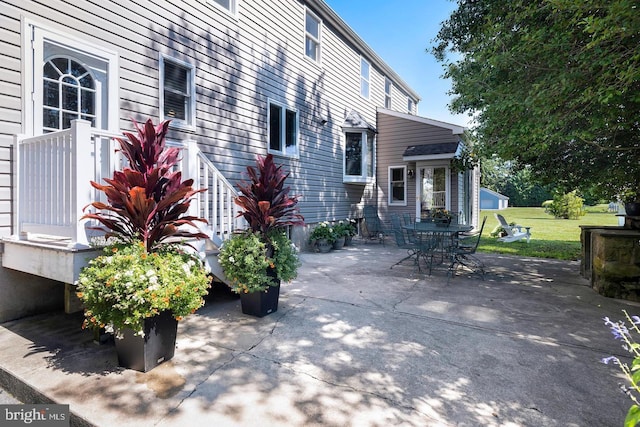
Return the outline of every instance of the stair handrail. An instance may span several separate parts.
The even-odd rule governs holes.
[[[186,152],[183,156],[183,172],[186,177],[194,179],[194,188],[207,188],[206,192],[198,193],[194,201],[191,205],[191,214],[200,217],[205,218],[208,222],[207,233],[216,245],[220,246],[224,240],[229,239],[233,232],[246,228],[246,222],[242,217],[238,217],[240,209],[233,201],[239,194],[235,188],[200,149],[196,141],[188,140],[183,143]]]

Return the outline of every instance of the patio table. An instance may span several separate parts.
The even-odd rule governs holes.
[[[429,271],[431,274],[433,260],[436,255],[439,255],[440,263],[444,263],[445,260],[451,261],[454,250],[459,242],[459,233],[467,232],[473,229],[471,225],[452,224],[444,225],[431,222],[416,222],[402,227],[409,233],[414,233],[419,242],[418,247],[429,248],[427,253],[423,253],[422,256],[430,258],[430,266]]]

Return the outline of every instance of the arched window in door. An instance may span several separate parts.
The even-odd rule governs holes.
[[[89,120],[95,127],[96,113],[96,94],[95,81],[89,70],[76,60],[66,57],[55,57],[45,62],[43,72],[43,131],[48,132],[70,128],[72,120],[78,119]]]

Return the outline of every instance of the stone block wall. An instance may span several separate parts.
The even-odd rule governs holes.
[[[608,297],[619,298],[634,301],[640,301],[640,231],[625,229],[612,230],[608,229],[591,229],[591,279],[592,287],[599,293]]]

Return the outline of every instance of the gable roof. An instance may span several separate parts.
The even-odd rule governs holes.
[[[342,126],[344,128],[349,128],[368,129],[373,130],[371,131],[376,132],[376,127],[368,123],[360,113],[352,109],[346,117],[344,122]]]
[[[480,189],[481,195],[484,191],[485,192],[490,195],[497,197],[499,199],[505,200],[509,200],[509,197],[502,194],[489,189],[484,187],[481,187]]]

